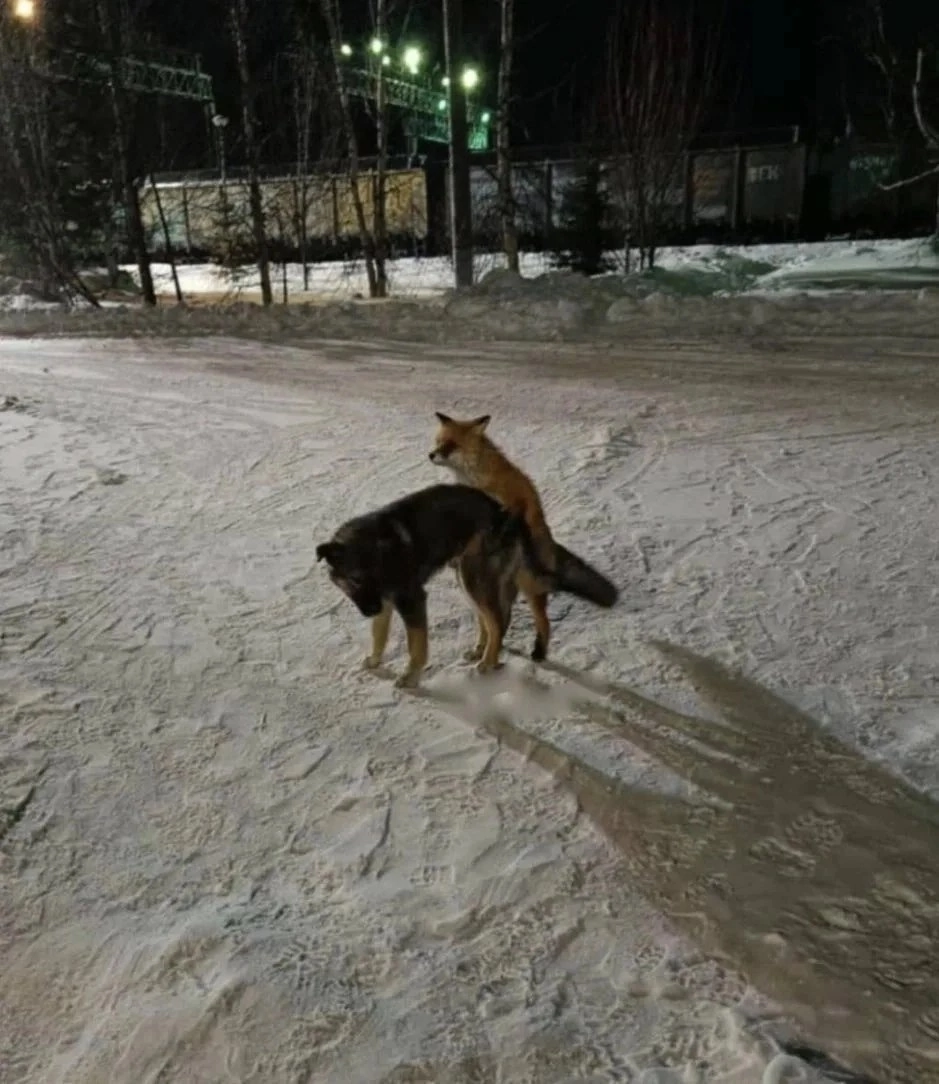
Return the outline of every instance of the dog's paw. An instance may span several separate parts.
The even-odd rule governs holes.
[[[474,647],[464,652],[463,657],[464,661],[471,662],[478,662],[482,657],[484,652],[484,648],[479,646],[474,646]]]
[[[536,662],[540,662],[544,661],[547,655],[547,650],[546,646],[540,638],[537,638],[532,649],[530,656],[531,659]]]
[[[494,673],[503,669],[504,667],[504,663],[500,661],[491,664],[483,661],[480,661],[475,668],[478,675],[485,675]]]
[[[408,670],[399,676],[394,683],[395,687],[403,689],[412,689],[418,687],[420,680],[421,673]]]
[[[362,668],[365,670],[373,670],[378,668],[381,664],[382,659],[373,655],[367,655],[362,662]]]

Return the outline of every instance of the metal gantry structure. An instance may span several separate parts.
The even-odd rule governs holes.
[[[449,140],[449,121],[447,97],[432,86],[429,80],[416,76],[410,79],[349,65],[345,70],[348,92],[362,100],[375,101],[377,94],[377,83],[381,78],[386,101],[390,105],[401,110],[405,134],[413,145],[418,139],[447,144]],[[489,146],[491,113],[475,102],[467,102],[468,144],[470,150],[486,150]]]
[[[177,54],[162,60],[147,60],[132,56],[121,56],[116,61],[122,84],[127,90],[195,101],[214,111],[214,96],[211,76],[201,70],[201,60],[197,55]],[[106,84],[112,79],[112,62],[98,55],[72,50],[58,50],[52,66],[54,74],[59,77],[80,82]]]

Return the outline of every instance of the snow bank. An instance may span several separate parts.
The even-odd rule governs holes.
[[[670,246],[659,249],[656,256],[656,269],[648,274],[625,274],[623,252],[606,253],[618,271],[591,280],[591,288],[601,297],[622,294],[640,298],[651,292],[699,296],[813,286],[869,288],[900,288],[934,283],[939,265],[939,258],[932,238],[907,240],[839,241],[728,246],[714,245]],[[361,299],[367,296],[367,283],[362,260],[309,265],[305,279],[300,264],[276,265],[273,271],[274,294],[281,300],[285,283],[288,297],[303,300]],[[431,297],[446,294],[453,284],[452,263],[445,257],[397,257],[387,264],[392,296],[400,298]],[[209,264],[180,265],[177,269],[182,291],[187,295],[235,300],[255,297],[259,291],[258,271],[250,265],[231,271]],[[540,281],[542,289],[551,289],[556,280],[548,254],[524,252],[520,259],[521,278]],[[505,266],[500,254],[477,254],[474,263],[474,276],[478,287]],[[171,295],[174,288],[169,264],[154,263],[153,270],[157,290]],[[136,279],[136,268],[125,268]]]
[[[400,260],[391,265],[392,298],[378,302],[363,300],[364,282],[360,265],[319,265],[311,269],[311,291],[298,294],[303,275],[298,267],[288,267],[288,305],[281,303],[280,283],[275,279],[275,305],[265,311],[257,304],[256,271],[244,268],[235,277],[207,264],[180,268],[181,284],[190,304],[176,307],[167,297],[157,311],[145,311],[136,301],[108,300],[102,310],[51,308],[19,294],[0,311],[0,332],[14,334],[44,333],[181,336],[220,333],[286,340],[313,336],[340,339],[369,337],[442,343],[454,339],[522,341],[624,341],[665,335],[776,338],[864,331],[879,334],[920,330],[931,333],[939,308],[939,254],[930,239],[880,242],[662,249],[657,268],[649,274],[608,274],[590,279],[567,272],[546,270],[544,256],[526,255],[520,278],[495,265],[490,257],[478,258],[476,285],[459,293],[449,288],[447,260]],[[171,288],[166,266],[154,266],[159,290]]]
[[[608,287],[557,274],[537,280],[487,280],[469,291],[428,299],[392,299],[382,302],[352,301],[273,306],[266,310],[250,302],[222,303],[192,307],[167,306],[147,311],[136,305],[113,305],[101,310],[21,310],[0,314],[0,335],[133,336],[181,337],[221,334],[272,341],[377,339],[445,344],[454,341],[484,341],[617,343],[659,339],[729,341],[741,338],[769,343],[790,338],[853,335],[934,334],[939,311],[939,288],[900,292],[774,293],[706,297],[670,294],[656,290],[639,297],[620,291],[612,278]]]
[[[45,311],[61,309],[61,302],[47,294],[38,284],[9,275],[0,275],[0,313],[7,312]]]

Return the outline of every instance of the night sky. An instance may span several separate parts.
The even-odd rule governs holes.
[[[826,83],[834,77],[818,42],[845,29],[844,7],[864,0],[693,0],[699,5],[724,10],[724,87],[707,126],[709,130],[749,130],[799,124],[810,137],[819,100],[837,96]],[[576,140],[582,136],[581,121],[602,73],[611,0],[562,0],[550,7],[541,0],[516,0],[519,43],[516,62],[515,142],[519,144],[546,145]],[[191,0],[163,0],[157,9],[161,32],[176,45],[201,52],[205,68],[214,76],[219,109],[237,117],[237,91],[224,16],[225,0],[203,0],[197,20]],[[498,0],[464,0],[465,52],[485,73],[484,89],[494,101],[498,42]],[[439,0],[399,1],[391,24],[400,28],[397,39],[401,46],[412,40],[424,45],[432,58],[443,63]],[[278,51],[286,38],[288,5],[257,4],[261,16],[251,38],[256,61],[262,64]],[[370,35],[368,4],[345,2],[343,12],[359,12],[358,26],[349,18],[346,36],[352,45],[366,41]],[[914,0],[888,0],[891,20],[914,4]]]

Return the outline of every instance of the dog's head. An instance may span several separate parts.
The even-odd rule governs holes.
[[[482,437],[491,419],[491,415],[484,415],[471,420],[458,420],[436,411],[436,416],[440,424],[436,436],[434,446],[430,453],[430,461],[436,465],[446,466],[460,474],[469,471],[474,454],[476,441]]]
[[[356,606],[366,618],[376,617],[383,609],[383,601],[376,569],[369,568],[355,548],[346,542],[333,540],[316,546],[316,561],[326,560],[330,578]]]

